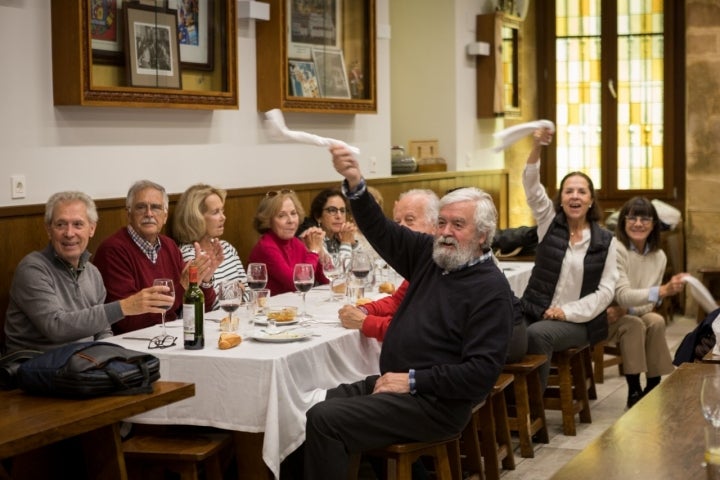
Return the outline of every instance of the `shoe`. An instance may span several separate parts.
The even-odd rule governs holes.
[[[637,403],[643,396],[643,395],[641,391],[637,391],[629,393],[627,403],[627,409],[629,409]]]

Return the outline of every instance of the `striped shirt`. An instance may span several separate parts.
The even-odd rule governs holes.
[[[224,260],[217,268],[214,273],[213,280],[213,286],[217,296],[213,309],[217,309],[219,305],[220,291],[220,286],[223,282],[231,280],[239,280],[247,291],[247,279],[245,270],[236,249],[228,242],[224,240],[219,240],[223,250]],[[184,261],[187,262],[195,258],[195,251],[193,243],[179,245]]]

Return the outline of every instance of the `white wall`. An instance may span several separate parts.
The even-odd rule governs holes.
[[[80,189],[97,198],[124,197],[130,183],[142,177],[163,183],[170,193],[180,192],[193,183],[201,181],[227,188],[326,181],[340,178],[332,168],[326,148],[274,143],[266,137],[256,105],[254,21],[240,19],[238,23],[239,110],[207,111],[53,106],[49,0],[0,0],[0,96],[0,206],[44,203],[57,190]],[[390,176],[389,39],[378,38],[377,43],[377,81],[378,113],[357,115],[315,114],[287,114],[286,121],[291,129],[305,129],[321,135],[336,137],[360,147],[364,170],[368,177]],[[10,177],[13,173],[26,175],[27,197],[21,200],[12,200],[10,194]],[[377,0],[377,24],[388,25],[388,0]],[[374,173],[370,166],[373,157],[378,161]]]
[[[455,0],[451,2],[436,0],[392,0],[390,4],[390,16],[392,20],[391,67],[392,143],[406,147],[410,140],[438,140],[440,153],[446,160],[450,170],[482,170],[503,168],[503,156],[490,151],[493,144],[492,132],[503,128],[503,120],[477,120],[476,115],[476,85],[475,58],[466,54],[466,45],[475,41],[475,15],[492,12],[493,0]]]
[[[255,21],[238,20],[239,110],[204,111],[53,106],[50,25],[50,0],[0,0],[0,96],[0,206],[44,203],[50,194],[60,190],[80,189],[97,198],[124,197],[129,184],[142,177],[160,182],[172,193],[182,192],[189,185],[200,181],[226,188],[236,188],[340,179],[331,166],[325,148],[274,143],[266,137],[256,105],[255,62]],[[465,45],[475,39],[475,14],[489,12],[489,0],[377,0],[377,24],[390,27],[390,38],[377,38],[377,114],[340,115],[332,114],[287,114],[288,127],[342,139],[360,147],[363,170],[369,178],[390,176],[390,148],[395,142],[406,146],[409,139],[439,139],[441,152],[451,170],[502,169],[503,156],[491,154],[492,132],[501,127],[503,121],[488,120],[478,121],[475,117],[475,60],[465,55]],[[10,175],[26,175],[27,198],[13,201],[10,195]]]

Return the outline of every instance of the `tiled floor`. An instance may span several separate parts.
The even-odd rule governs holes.
[[[616,421],[624,412],[627,399],[627,389],[624,377],[619,376],[617,366],[605,369],[605,380],[603,384],[597,384],[598,399],[591,401],[592,424],[577,423],[577,437],[564,436],[561,432],[561,419],[559,411],[550,411],[546,413],[550,436],[550,444],[536,444],[534,458],[526,459],[519,456],[519,449],[515,451],[516,470],[512,471],[502,471],[501,480],[545,480],[551,478],[556,471]],[[695,327],[695,318],[676,316],[675,320],[668,325],[666,333],[667,340],[673,354],[678,345],[686,334]],[[644,386],[644,374],[640,379]]]

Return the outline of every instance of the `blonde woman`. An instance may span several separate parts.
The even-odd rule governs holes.
[[[182,195],[179,200],[173,215],[173,235],[178,243],[185,262],[195,258],[195,250],[192,242],[198,242],[202,250],[211,251],[212,244],[219,242],[222,247],[224,259],[215,271],[213,278],[213,286],[219,298],[220,285],[225,281],[238,280],[246,288],[246,273],[236,249],[228,242],[219,238],[223,235],[226,218],[224,211],[224,205],[226,197],[226,191],[206,184],[197,184],[188,188]],[[217,300],[213,308],[218,308]]]

